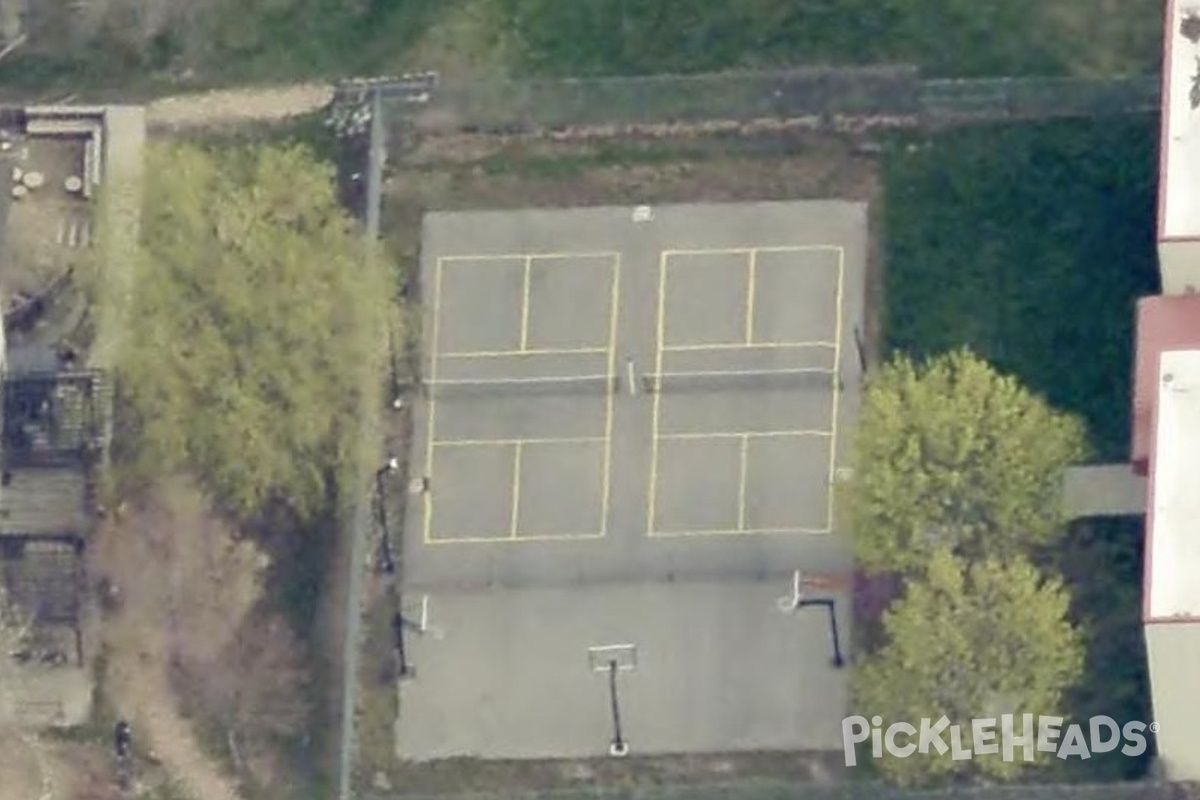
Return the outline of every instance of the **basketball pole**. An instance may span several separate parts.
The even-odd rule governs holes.
[[[628,755],[628,746],[623,737],[621,723],[617,679],[619,668],[618,662],[615,658],[609,661],[609,680],[610,696],[613,731],[613,737],[610,747],[610,756],[621,757]]]
[[[837,622],[835,602],[832,598],[820,598],[816,599],[801,599],[796,604],[796,609],[811,607],[825,607],[828,612],[833,652],[832,665],[839,669],[843,667],[845,662],[840,647],[840,640]]]

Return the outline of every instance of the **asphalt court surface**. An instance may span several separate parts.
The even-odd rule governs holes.
[[[787,572],[798,566],[831,570],[845,566],[844,549],[831,542],[833,485],[841,447],[838,432],[855,414],[860,369],[853,332],[861,327],[866,231],[866,206],[838,201],[657,207],[648,222],[635,222],[632,207],[553,211],[441,213],[426,215],[423,234],[424,378],[432,387],[418,403],[414,469],[428,477],[428,492],[407,505],[405,580],[413,585],[498,584],[529,586],[593,580]]]

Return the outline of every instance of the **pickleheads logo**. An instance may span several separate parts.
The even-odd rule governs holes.
[[[857,762],[857,745],[870,739],[873,758],[882,758],[884,751],[897,758],[904,758],[918,753],[944,755],[949,752],[952,760],[969,760],[977,756],[1000,756],[1007,762],[1016,761],[1016,751],[1020,747],[1022,760],[1032,762],[1036,752],[1049,752],[1064,760],[1071,757],[1090,758],[1091,754],[1111,752],[1121,745],[1121,754],[1132,757],[1142,755],[1147,747],[1145,732],[1158,733],[1159,724],[1131,721],[1122,726],[1108,716],[1094,716],[1088,721],[1086,737],[1081,724],[1072,724],[1063,731],[1063,717],[1039,716],[1025,714],[1021,716],[1020,735],[1015,730],[1015,715],[970,720],[969,747],[965,747],[963,725],[953,724],[945,715],[935,721],[928,718],[920,720],[918,725],[902,722],[891,723],[885,730],[880,715],[869,720],[861,716],[847,717],[841,722],[846,766],[855,766]]]

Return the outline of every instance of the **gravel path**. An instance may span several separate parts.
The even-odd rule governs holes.
[[[255,122],[274,122],[317,111],[329,104],[333,97],[334,88],[331,84],[310,83],[273,87],[241,88],[171,96],[151,102],[146,109],[147,126],[154,130],[176,131],[237,125]]]

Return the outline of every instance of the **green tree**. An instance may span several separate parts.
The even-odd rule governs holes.
[[[935,549],[944,546],[971,560],[985,555],[1012,556],[1052,540],[1064,530],[1061,507],[1062,470],[1086,456],[1084,425],[1075,418],[1052,409],[1042,400],[964,349],[918,364],[900,356],[872,376],[864,396],[852,453],[853,475],[840,499],[860,566],[869,571],[920,572]]]
[[[148,152],[146,200],[130,343],[122,350],[118,372],[125,433],[137,444],[125,460],[128,476],[143,479],[176,470],[197,473],[220,508],[246,519],[280,503],[302,520],[324,507],[335,471],[357,458],[356,413],[360,396],[375,390],[382,366],[383,336],[389,296],[386,276],[378,266],[363,264],[361,240],[337,202],[332,170],[301,146],[208,149],[192,145],[158,145]]]
[[[854,678],[855,711],[868,718],[879,715],[884,728],[902,721],[919,728],[922,718],[936,722],[943,716],[961,727],[961,746],[975,750],[972,719],[996,719],[994,744],[1002,745],[1000,715],[1013,714],[1015,735],[1024,735],[1022,714],[1042,715],[1061,716],[1064,694],[1082,674],[1085,643],[1066,617],[1071,597],[1057,578],[1047,579],[1024,558],[1005,562],[991,558],[970,566],[943,549],[933,555],[924,577],[908,582],[905,595],[883,616],[886,645],[860,665]],[[930,748],[899,759],[885,751],[878,765],[887,777],[900,784],[918,784],[955,774],[972,774],[1001,779],[1012,778],[1029,766],[1018,749],[1010,762],[1001,753],[958,760]],[[941,736],[948,748],[951,744],[949,729]],[[1043,761],[1048,753],[1035,753]]]

